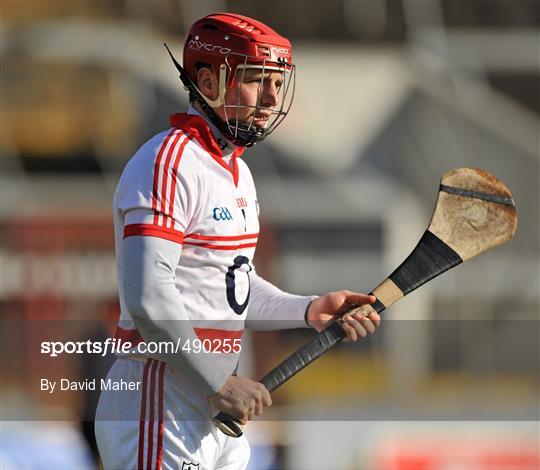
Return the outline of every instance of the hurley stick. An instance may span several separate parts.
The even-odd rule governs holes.
[[[351,308],[346,314],[359,312],[366,315],[374,310],[380,312],[428,281],[459,264],[511,239],[515,232],[517,224],[517,213],[511,193],[503,182],[484,170],[469,168],[458,168],[445,173],[442,178],[437,200],[430,224],[417,245],[401,265],[386,279],[371,292],[378,298],[374,304]],[[261,381],[269,391],[273,391],[346,337],[338,320],[314,336],[310,341],[268,373]],[[227,435],[237,437],[242,436],[242,428],[233,418],[221,412],[214,419],[214,423]]]

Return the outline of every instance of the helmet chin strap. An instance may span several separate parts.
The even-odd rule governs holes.
[[[219,96],[214,101],[204,96],[177,60],[175,59],[167,45],[164,44],[176,68],[180,74],[179,76],[183,84],[192,94],[200,105],[202,110],[223,135],[235,145],[248,148],[263,140],[265,136],[264,132],[258,131],[237,129],[237,137],[232,133],[228,124],[219,117],[213,108],[220,106],[224,103],[225,94],[226,68],[225,64],[220,65],[219,90]]]

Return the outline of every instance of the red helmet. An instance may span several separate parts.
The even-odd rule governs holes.
[[[295,68],[292,62],[292,47],[288,40],[264,24],[248,17],[229,13],[215,13],[207,16],[195,22],[190,29],[184,45],[183,66],[179,68],[182,80],[190,91],[192,99],[198,101],[207,116],[227,138],[237,145],[248,147],[260,141],[270,134],[285,117],[290,108],[294,94],[294,74]],[[255,114],[261,107],[258,98],[256,106],[244,106],[239,103],[232,105],[225,105],[225,95],[227,88],[238,86],[244,77],[242,72],[248,69],[261,69],[263,77],[265,71],[282,72],[284,80],[280,90],[280,104],[271,110],[272,114],[263,128],[253,125],[253,116],[251,122],[239,122],[239,111],[243,108],[253,108]],[[219,80],[219,96],[213,101],[198,90],[197,83],[197,72],[200,66],[211,66]],[[226,120],[220,119],[212,109],[224,105]],[[187,85],[182,73],[188,76],[191,85]],[[263,78],[258,89],[261,90]]]
[[[272,29],[260,22],[242,15],[223,13],[218,13],[204,17],[193,24],[185,42],[183,60],[184,68],[192,80],[196,82],[196,64],[210,64],[219,77],[220,66],[226,62],[230,68],[228,87],[234,78],[237,66],[245,61],[245,57],[248,57],[249,64],[262,64],[265,60],[268,65],[273,64],[280,66],[284,64],[292,64],[292,48],[289,40],[280,35]]]

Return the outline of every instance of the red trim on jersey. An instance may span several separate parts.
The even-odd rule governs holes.
[[[140,413],[139,435],[138,456],[138,470],[144,470],[144,447],[146,407],[147,385],[148,373],[151,360],[147,359],[143,372],[142,385],[141,412]]]
[[[242,147],[237,147],[233,153],[232,157],[235,158],[241,157],[243,154],[245,149]]]
[[[240,147],[232,153],[231,160],[232,168],[225,162],[221,156],[221,148],[219,156],[209,152],[213,159],[222,167],[232,175],[234,184],[237,188],[238,184],[239,176],[239,172],[238,165],[236,159],[238,155],[242,154],[244,149]],[[240,152],[237,150],[240,149]]]
[[[170,228],[149,224],[129,224],[124,227],[123,239],[133,236],[151,236],[165,239],[182,244],[184,240],[184,236],[183,232]]]
[[[200,340],[209,339],[218,339],[222,340],[227,338],[234,339],[241,338],[244,330],[228,330],[204,328],[194,328],[194,331]],[[123,342],[130,341],[134,346],[144,341],[144,340],[137,329],[127,330],[120,327],[117,327],[115,338],[119,339]]]
[[[132,345],[134,347],[145,341],[136,329],[130,330],[125,329],[118,326],[116,330],[114,338],[119,340],[124,343],[129,341]]]
[[[174,228],[174,212],[175,192],[176,188],[177,176],[179,165],[184,150],[189,140],[187,137],[186,137],[180,146],[175,158],[172,169],[171,175],[172,179],[171,183],[169,199],[169,210],[167,214],[171,219],[171,228]]]
[[[227,171],[230,172],[233,178],[233,181],[236,187],[238,186],[239,176],[239,172],[237,160],[236,161],[237,157],[243,153],[244,149],[239,146],[233,153],[231,157],[231,165],[226,163],[221,156],[221,149],[219,156],[217,156],[211,153],[212,158],[221,166]]]
[[[226,346],[228,345],[227,352],[231,352],[232,342],[234,340],[241,339],[244,330],[225,330],[205,328],[193,328],[198,337],[203,343],[206,339],[210,341],[210,348],[212,352],[224,352]],[[230,342],[226,342],[223,340],[230,340]],[[204,342],[202,346],[207,347]]]
[[[255,233],[253,234],[249,234],[233,236],[216,236],[196,234],[192,234],[184,235],[184,239],[188,238],[200,240],[211,241],[236,241],[254,238],[257,238],[259,235],[259,233]]]
[[[200,340],[202,341],[206,339],[213,340],[219,340],[230,339],[232,340],[241,338],[244,330],[227,330],[204,328],[194,328],[194,330]]]
[[[158,170],[162,172],[161,185],[161,190],[160,207],[159,212],[166,215],[167,201],[167,186],[173,183],[169,183],[170,176],[169,171],[169,166],[173,156],[176,152],[176,148],[180,139],[183,134],[182,132],[178,132],[175,136],[172,142],[169,147],[165,161],[163,166]],[[159,225],[166,226],[166,222],[162,217],[162,223]],[[156,223],[156,220],[153,221]],[[156,214],[154,217],[156,218]]]
[[[231,159],[232,157],[232,171],[234,183],[237,188],[238,184],[239,176],[239,171],[238,167],[237,158],[241,156],[244,152],[244,148],[240,147],[237,147],[233,153]]]
[[[160,361],[159,370],[158,395],[158,417],[159,421],[158,428],[157,447],[156,454],[156,463],[155,470],[161,470],[162,463],[163,443],[164,424],[163,423],[163,412],[164,390],[164,375],[166,363]]]
[[[171,125],[178,129],[184,130],[191,138],[195,139],[203,149],[207,151],[214,160],[227,171],[231,173],[235,186],[238,186],[239,174],[236,158],[242,155],[244,150],[241,146],[236,148],[232,155],[232,170],[222,157],[222,152],[212,133],[208,124],[200,115],[192,115],[184,113],[177,113],[169,117]]]
[[[188,245],[205,248],[209,249],[220,250],[235,250],[245,248],[249,248],[256,247],[257,243],[250,243],[234,245],[219,245],[204,243],[196,243],[184,241],[183,245]]]
[[[162,143],[159,150],[154,166],[153,184],[152,201],[152,209],[157,212],[158,192],[159,180],[161,161],[166,147],[168,143],[173,137],[177,130],[178,129],[172,129]],[[158,225],[157,214],[154,217],[154,224]]]
[[[221,150],[214,137],[206,121],[200,115],[181,113],[177,113],[170,116],[170,124],[176,128],[183,130],[189,134],[189,136],[195,138],[202,147],[209,153],[215,157],[221,158],[222,154]]]
[[[174,229],[174,225],[175,223],[174,219],[173,219],[167,215],[161,214],[163,213],[159,213],[157,214],[162,216],[162,221],[160,227],[166,228],[169,229]]]
[[[148,432],[147,434],[148,438],[147,459],[147,463],[146,468],[151,470],[151,465],[153,453],[153,430],[154,412],[155,390],[156,375],[157,361],[152,359],[151,369],[150,373],[151,375],[150,388],[149,411],[150,410],[148,426]]]

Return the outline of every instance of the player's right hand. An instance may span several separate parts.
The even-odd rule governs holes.
[[[240,424],[244,425],[254,417],[262,414],[265,407],[270,407],[272,403],[270,394],[263,384],[256,382],[244,377],[235,376],[231,376],[223,386],[220,391],[208,397],[212,405],[221,411],[235,418]]]

